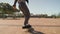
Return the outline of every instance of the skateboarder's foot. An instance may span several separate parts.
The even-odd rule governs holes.
[[[31,28],[31,25],[28,24],[22,27],[23,29],[27,28]]]

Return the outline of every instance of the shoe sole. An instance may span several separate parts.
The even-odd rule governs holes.
[[[28,27],[22,27],[23,29],[27,29],[32,27],[30,26]]]

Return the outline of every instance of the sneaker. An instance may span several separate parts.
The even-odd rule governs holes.
[[[31,28],[31,25],[27,24],[29,25],[26,25],[22,27],[23,29],[27,28]]]

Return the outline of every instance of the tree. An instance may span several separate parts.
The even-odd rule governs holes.
[[[12,14],[13,16],[14,12],[18,11],[16,12],[20,11],[18,9],[14,10],[12,6],[10,4],[6,3],[0,3],[0,13],[2,13],[2,15],[5,14]]]
[[[57,17],[60,18],[60,13],[58,13]]]
[[[51,18],[56,18],[56,15],[51,15]]]

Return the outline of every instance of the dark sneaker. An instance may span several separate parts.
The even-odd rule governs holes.
[[[23,29],[27,28],[31,28],[31,25],[26,25],[22,27]]]

